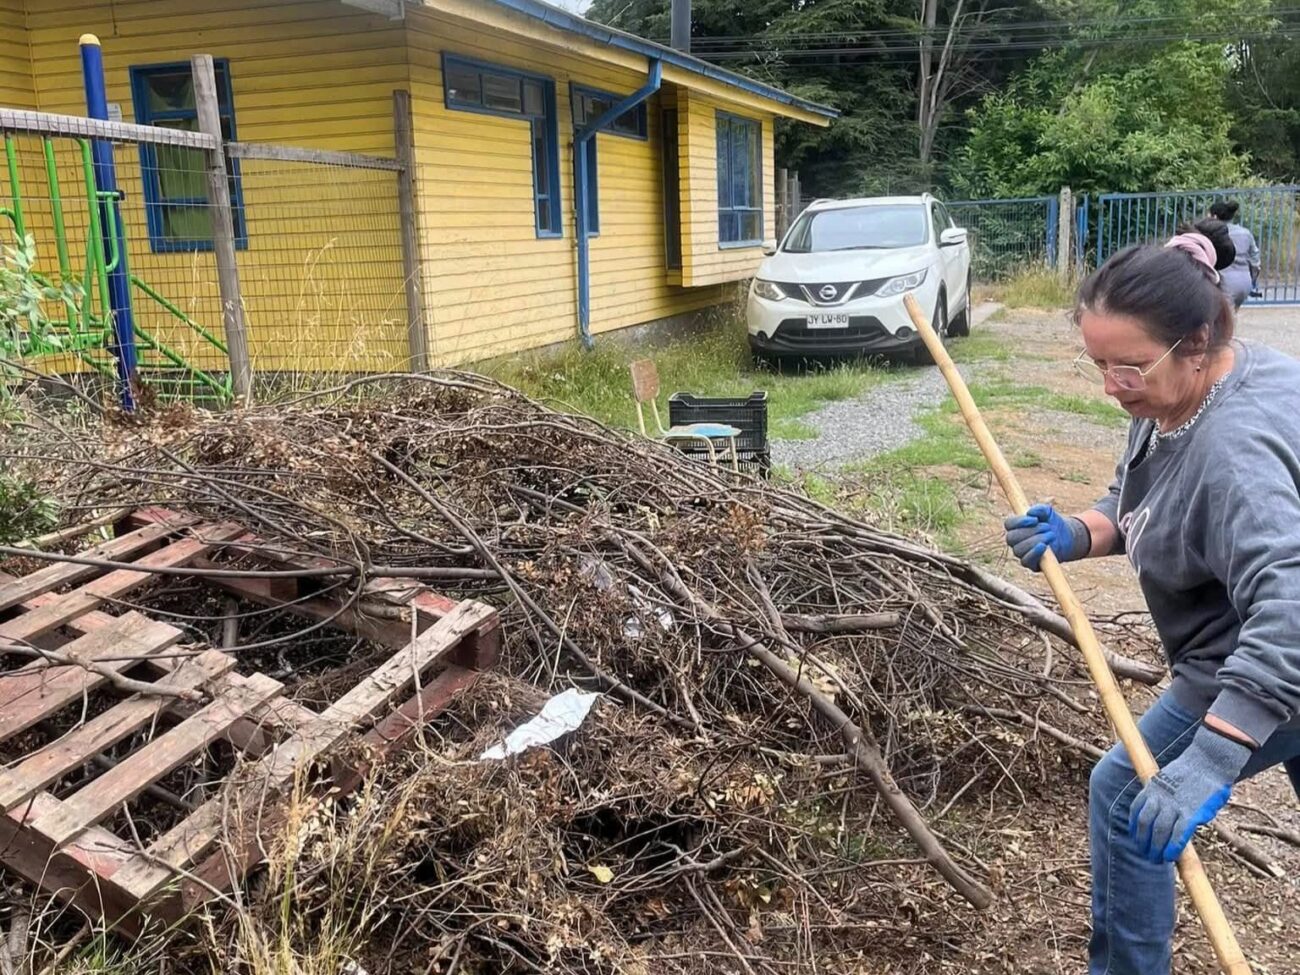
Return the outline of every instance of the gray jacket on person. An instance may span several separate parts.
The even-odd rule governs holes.
[[[1252,290],[1259,271],[1261,256],[1259,247],[1251,231],[1240,224],[1234,223],[1228,225],[1229,234],[1236,249],[1236,258],[1232,264],[1221,272],[1222,287],[1232,298],[1236,307],[1240,307]]]
[[[1153,453],[1146,454],[1153,421],[1135,419],[1110,492],[1094,506],[1120,530],[1119,547],[1131,560],[1173,672],[1172,692],[1178,702],[1194,713],[1212,712],[1262,743],[1280,726],[1300,727],[1300,476],[1300,362],[1263,346],[1236,342],[1234,368],[1201,418],[1181,437],[1161,441]]]

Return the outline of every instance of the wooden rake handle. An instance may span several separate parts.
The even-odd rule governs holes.
[[[1106,713],[1143,783],[1155,775],[1159,768],[1139,731],[1088,618],[1051,550],[1044,554],[1040,567],[1073,631]],[[908,313],[951,390],[966,423],[1015,513],[1024,514],[1030,505],[1014,473],[989,430],[966,385],[929,320],[911,293],[903,298]],[[1207,933],[1223,972],[1229,975],[1251,975],[1251,971],[1195,850],[1189,843],[1177,862],[1178,872]]]

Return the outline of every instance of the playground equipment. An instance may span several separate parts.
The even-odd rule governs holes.
[[[54,138],[41,138],[48,220],[58,264],[57,277],[35,271],[29,272],[38,285],[63,296],[47,327],[19,333],[15,354],[22,360],[70,354],[114,383],[123,410],[132,411],[141,384],[153,385],[158,394],[178,393],[185,398],[206,398],[223,404],[232,398],[231,380],[198,368],[154,333],[140,326],[133,304],[138,298],[158,306],[228,358],[227,345],[151,285],[130,272],[127,238],[120,209],[123,193],[117,188],[112,141],[82,138],[72,140],[80,156],[79,176],[87,218],[84,261],[74,268],[65,203]],[[26,219],[17,139],[9,132],[4,137],[9,203],[0,207],[0,228],[8,224],[20,250],[35,237]],[[108,119],[101,52],[97,37],[86,35],[80,40],[89,118]]]

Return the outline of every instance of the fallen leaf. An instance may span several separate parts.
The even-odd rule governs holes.
[[[593,874],[600,883],[607,884],[613,880],[614,874],[612,870],[607,866],[600,864],[589,865],[587,869]]]

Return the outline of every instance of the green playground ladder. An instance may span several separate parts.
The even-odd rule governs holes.
[[[83,275],[74,278],[53,139],[44,137],[42,143],[52,225],[59,268],[57,282],[44,275],[34,274],[39,284],[79,296],[79,301],[64,300],[65,317],[52,323],[54,342],[31,332],[20,343],[19,354],[24,358],[71,354],[106,377],[116,379],[116,365],[110,348],[113,334],[108,278],[126,252],[127,241],[115,230],[121,221],[110,221],[110,234],[103,234],[99,205],[109,208],[119,206],[118,194],[98,190],[89,140],[74,140],[79,148],[88,211],[86,253]],[[133,317],[138,353],[138,375],[160,398],[228,402],[232,399],[231,377],[220,378],[192,364],[157,336],[141,326],[139,315]],[[0,207],[0,218],[7,218],[20,244],[28,238],[19,174],[17,141],[11,134],[4,139],[11,205]],[[229,358],[225,343],[135,274],[127,276],[132,289],[200,336],[203,341]]]

